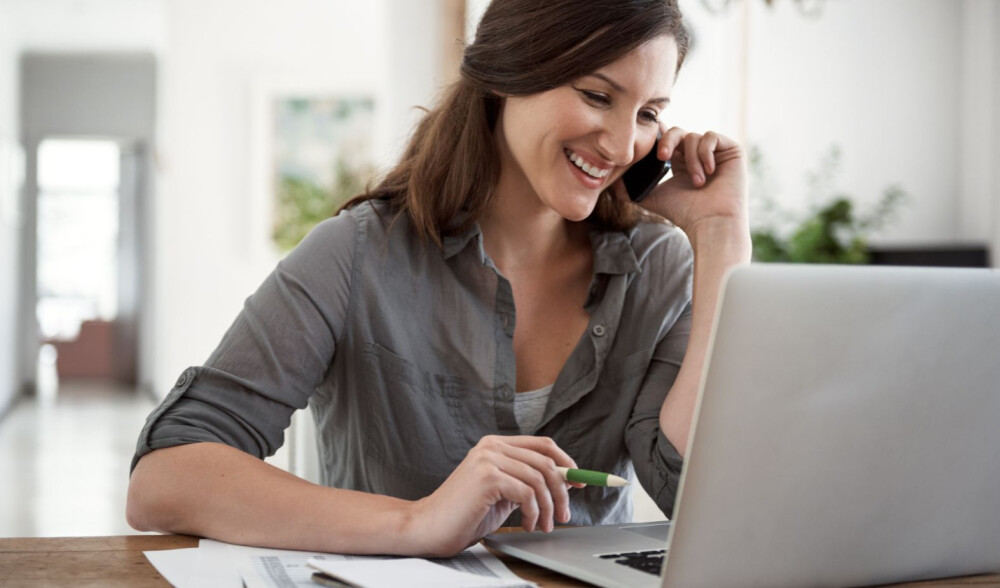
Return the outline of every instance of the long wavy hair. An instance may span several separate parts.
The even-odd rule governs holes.
[[[492,0],[478,26],[474,42],[465,48],[458,80],[445,90],[437,105],[423,115],[397,165],[372,188],[345,203],[342,210],[373,199],[388,200],[395,215],[407,214],[419,235],[441,245],[443,236],[469,229],[486,212],[499,180],[501,161],[493,132],[503,103],[498,94],[522,96],[544,92],[570,82],[614,62],[642,44],[663,35],[674,37],[678,50],[678,70],[682,64],[689,45],[689,36],[676,0]],[[635,226],[643,216],[640,207],[617,199],[605,189],[588,220],[608,229],[627,229]]]

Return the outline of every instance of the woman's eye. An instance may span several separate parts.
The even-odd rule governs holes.
[[[604,94],[596,92],[585,90],[580,90],[581,92],[588,101],[601,105],[606,105],[610,104],[610,100],[608,96]]]
[[[658,113],[654,111],[648,110],[640,111],[640,118],[647,122],[654,123],[658,123]]]

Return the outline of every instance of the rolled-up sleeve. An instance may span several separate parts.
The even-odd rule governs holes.
[[[259,458],[270,456],[281,446],[293,412],[306,406],[312,393],[322,381],[334,355],[337,342],[350,309],[352,273],[359,235],[350,210],[320,224],[281,262],[249,299],[204,366],[187,368],[163,402],[149,416],[141,432],[131,467],[144,455],[156,449],[198,442],[215,442],[229,445]]]
[[[691,325],[691,307],[689,303],[656,347],[649,367],[646,373],[632,414],[626,427],[625,440],[639,481],[661,510],[668,518],[672,518],[674,503],[678,488],[683,461],[682,457],[660,429],[659,420],[660,411],[667,394],[678,374],[687,346]]]

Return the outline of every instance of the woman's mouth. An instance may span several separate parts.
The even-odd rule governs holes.
[[[596,180],[602,180],[608,176],[613,168],[602,168],[588,162],[578,154],[568,148],[564,148],[564,152],[571,163],[590,178]]]

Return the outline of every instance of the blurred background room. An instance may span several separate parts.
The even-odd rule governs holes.
[[[421,111],[457,73],[464,38],[472,32],[485,0],[0,0],[0,536],[71,536],[130,534],[123,515],[129,463],[143,420],[186,367],[204,362],[258,283],[305,233],[395,160]],[[750,154],[752,218],[756,261],[989,266],[1000,258],[1000,0],[679,0],[694,33],[693,47],[679,77],[665,121],[695,131],[715,130],[741,140]],[[272,462],[314,480],[309,420],[298,414],[285,446]],[[637,521],[661,517],[640,491]]]

